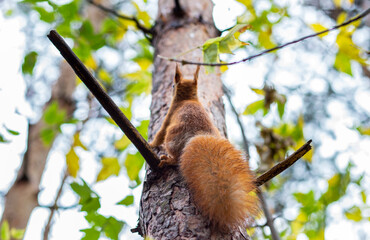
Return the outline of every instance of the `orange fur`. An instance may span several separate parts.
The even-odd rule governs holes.
[[[243,157],[242,153],[235,148],[227,139],[220,138],[208,135],[199,135],[192,138],[184,148],[180,163],[180,170],[189,186],[196,204],[204,215],[208,217],[215,226],[222,229],[238,226],[244,226],[248,217],[256,216],[259,212],[258,208],[257,197],[253,192],[256,188],[253,175],[246,160]]]
[[[180,170],[192,193],[195,202],[202,214],[208,217],[214,225],[222,230],[238,226],[244,226],[247,219],[255,216],[258,212],[257,198],[253,191],[257,188],[254,183],[254,176],[242,154],[228,140],[221,137],[219,131],[213,124],[206,111],[199,101],[197,95],[197,84],[199,65],[194,76],[194,80],[184,80],[178,66],[176,66],[176,72],[174,80],[175,84],[174,94],[172,102],[163,124],[150,145],[154,147],[164,143],[169,156],[162,155],[160,166],[180,164]]]

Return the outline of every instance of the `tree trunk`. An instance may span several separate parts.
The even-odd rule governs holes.
[[[40,132],[48,126],[42,118],[37,123],[29,125],[27,149],[23,159],[22,166],[18,172],[16,180],[6,195],[5,199],[4,210],[0,224],[4,221],[8,221],[10,228],[26,229],[29,218],[34,208],[38,206],[38,200],[39,186],[46,163],[47,158],[53,143],[46,145],[42,141]],[[75,103],[72,96],[76,85],[76,76],[72,69],[64,59],[60,67],[60,76],[53,87],[52,94],[50,101],[45,104],[45,110],[52,102],[57,101],[60,110],[65,110],[68,117],[71,117],[75,109]],[[99,9],[93,6],[89,6],[86,11],[86,15],[91,21],[95,29],[99,29],[102,22],[106,15]],[[98,2],[108,2],[107,0],[97,1]]]
[[[185,1],[159,0],[159,11],[154,30],[155,32],[153,42],[155,49],[151,113],[151,121],[149,129],[149,138],[152,139],[154,135],[159,129],[166,114],[172,98],[172,87],[175,70],[175,64],[158,57],[158,55],[173,57],[186,51],[202,45],[206,40],[218,36],[212,18],[213,3],[209,0]],[[140,208],[139,224],[138,228],[140,235],[151,237],[155,239],[245,239],[249,238],[244,228],[225,233],[212,231],[209,221],[198,211],[194,204],[191,196],[177,168],[166,168],[160,172],[154,172],[148,168],[144,182]],[[201,102],[222,134],[226,135],[224,106],[222,100],[223,91],[220,76],[216,68],[216,74],[205,74],[203,67],[199,74],[198,95]],[[188,60],[202,61],[202,51],[198,49],[183,56]],[[183,66],[182,71],[184,76],[189,78],[193,76],[196,66]]]

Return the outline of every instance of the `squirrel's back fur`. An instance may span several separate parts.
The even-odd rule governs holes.
[[[256,188],[253,175],[246,160],[243,157],[242,153],[238,150],[226,139],[209,135],[199,135],[192,138],[187,144],[184,149],[180,159],[180,170],[192,193],[195,203],[200,209],[203,215],[207,216],[214,225],[221,229],[231,228],[237,226],[245,226],[248,217],[252,217],[258,215],[258,200],[254,191]]]

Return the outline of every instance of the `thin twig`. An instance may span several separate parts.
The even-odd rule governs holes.
[[[271,215],[266,201],[264,195],[261,191],[257,191],[257,194],[260,200],[263,212],[264,212],[266,219],[266,225],[270,228],[272,240],[280,240],[280,237],[274,225],[274,221]]]
[[[57,205],[58,206],[52,205],[38,205],[38,207],[42,208],[46,208],[52,210],[52,209],[59,210],[69,210],[71,209],[76,208],[80,205],[76,204],[72,204],[74,205],[67,206],[63,206]]]
[[[53,216],[55,212],[57,209],[57,204],[60,197],[62,193],[63,187],[68,176],[68,173],[66,169],[62,180],[58,191],[54,201],[54,203],[51,209],[47,224],[46,225],[44,231],[44,235],[43,239],[46,240],[48,239],[49,233],[51,228]]]
[[[224,91],[226,98],[227,98],[230,105],[231,109],[234,114],[238,124],[239,125],[242,136],[244,149],[249,158],[250,157],[249,148],[249,143],[246,137],[245,131],[242,123],[238,113],[233,103],[232,102],[231,98],[230,91],[224,84],[223,86]]]
[[[272,240],[280,240],[279,234],[278,233],[274,225],[270,212],[263,194],[259,189],[258,191],[256,191],[261,203],[262,207],[262,209],[266,218],[266,225],[270,228]],[[238,123],[242,136],[244,149],[248,156],[250,156],[249,153],[249,145],[245,132],[244,127],[242,123],[239,115],[231,99],[230,91],[224,84],[223,86],[224,92],[228,100],[228,101]]]
[[[347,21],[333,27],[314,34],[312,34],[305,36],[293,41],[275,47],[270,49],[268,49],[257,54],[234,62],[224,63],[213,63],[197,62],[184,60],[158,55],[159,58],[165,59],[169,61],[176,62],[180,63],[184,65],[188,64],[193,65],[214,66],[216,67],[228,65],[232,65],[251,60],[276,50],[281,49],[287,46],[300,42],[304,40],[324,34],[344,26],[361,19],[370,13],[370,8],[367,9],[367,10],[353,18]]]
[[[84,83],[120,128],[126,135],[135,146],[146,161],[153,170],[158,170],[158,165],[160,161],[147,142],[140,134],[137,130],[103,89],[98,82],[92,75],[84,65],[78,58],[64,40],[55,30],[51,30],[48,36],[50,40],[60,52],[73,69],[77,75]]]
[[[151,29],[149,29],[142,25],[137,18],[121,14],[116,11],[112,9],[95,2],[92,0],[87,0],[87,2],[88,2],[101,10],[109,13],[119,18],[126,20],[132,21],[136,24],[137,28],[147,35],[150,34],[151,36],[152,32]]]
[[[310,140],[307,142],[301,147],[291,155],[283,161],[279,163],[269,170],[257,178],[256,183],[257,186],[261,186],[288,168],[303,156],[309,151],[313,148],[310,144],[313,140]]]

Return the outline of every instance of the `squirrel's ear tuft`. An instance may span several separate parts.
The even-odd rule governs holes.
[[[196,71],[194,75],[194,83],[197,84],[198,78],[200,67],[200,65],[197,65]]]
[[[176,64],[176,68],[175,79],[174,79],[176,84],[180,82],[182,78],[182,74],[180,70],[180,68],[178,64]]]

